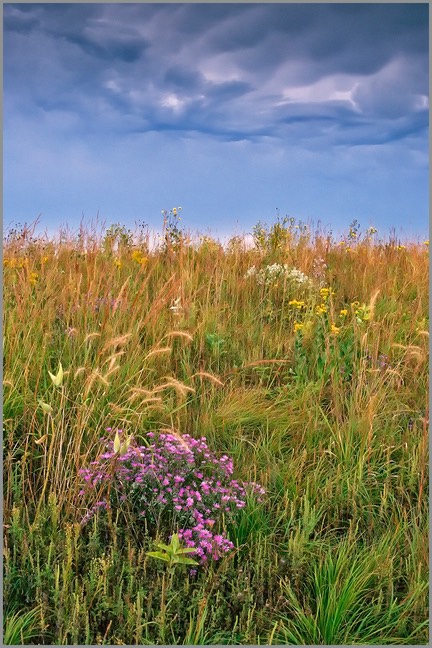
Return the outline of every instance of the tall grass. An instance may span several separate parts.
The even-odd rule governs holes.
[[[172,222],[159,248],[151,248],[148,237],[135,238],[125,228],[114,226],[99,236],[82,228],[77,236],[63,234],[58,241],[35,236],[31,229],[9,233],[4,242],[4,586],[6,643],[91,644],[426,644],[428,609],[428,245],[421,243],[401,244],[352,227],[342,242],[286,219],[270,227],[256,226],[252,249],[233,238],[226,247],[205,236],[195,245]],[[113,511],[109,524],[101,513],[84,526],[80,523],[92,502],[80,495],[83,486],[79,471],[100,455],[108,426],[144,440],[147,432],[168,429],[205,437],[214,451],[232,456],[237,479],[260,482],[268,491],[262,504],[251,500],[226,529],[236,549],[229,556],[192,575],[182,566],[167,581],[164,568],[146,555],[155,540],[121,510]],[[249,268],[264,269],[274,263],[298,269],[312,280],[308,284],[294,283],[282,271],[278,279],[260,283]],[[48,373],[57,374],[60,362],[65,376],[57,388]]]

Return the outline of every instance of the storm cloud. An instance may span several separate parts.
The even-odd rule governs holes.
[[[314,5],[277,4],[239,5],[66,4],[62,5],[5,5],[5,76],[6,96],[18,110],[29,110],[29,97],[34,97],[36,106],[48,111],[66,106],[90,129],[113,129],[116,114],[123,133],[125,129],[124,117],[131,130],[160,129],[213,132],[243,139],[262,134],[283,138],[286,123],[306,118],[311,125],[311,132],[325,120],[344,125],[344,141],[349,141],[351,131],[356,142],[363,132],[365,144],[423,131],[428,107],[428,34],[426,5]],[[376,128],[369,128],[372,117]],[[397,121],[404,118],[404,129]]]
[[[4,119],[6,143],[21,140],[33,129],[42,138],[70,141],[75,137],[94,142],[106,137],[112,140],[154,133],[196,142],[197,136],[221,142],[244,142],[286,148],[295,147],[314,152],[385,145],[395,142],[425,142],[428,125],[428,4],[414,4],[59,4],[4,4]]]

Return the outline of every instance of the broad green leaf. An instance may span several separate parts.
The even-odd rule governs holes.
[[[172,546],[161,543],[156,543],[156,546],[161,549],[171,554],[173,552],[173,548]]]
[[[184,554],[196,552],[196,548],[182,548],[184,549],[179,549],[177,550],[177,554]]]
[[[147,552],[146,555],[168,562],[170,562],[170,557],[165,554],[164,553],[155,551],[157,552]]]
[[[198,565],[198,562],[192,559],[188,558],[179,557],[179,559],[175,562],[179,562],[177,563],[181,564]]]

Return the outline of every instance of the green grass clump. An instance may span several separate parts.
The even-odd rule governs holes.
[[[356,225],[341,242],[289,219],[255,227],[253,249],[235,237],[225,247],[206,236],[194,243],[170,218],[160,247],[116,224],[102,234],[81,230],[78,236],[37,237],[28,230],[8,235],[4,242],[4,644],[155,645],[428,644],[428,245],[379,240],[372,229],[361,236]],[[236,480],[259,482],[267,491],[262,503],[251,498],[224,529],[235,548],[225,557],[195,571],[180,562],[174,570],[152,557],[156,543],[169,543],[170,537],[158,537],[132,516],[127,502],[105,516],[102,510],[83,526],[82,520],[93,502],[83,496],[80,471],[100,456],[106,428],[121,429],[143,444],[149,431],[174,430],[177,435],[205,436],[213,452],[233,458]]]

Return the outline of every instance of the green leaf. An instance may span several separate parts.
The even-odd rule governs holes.
[[[146,555],[162,560],[166,562],[170,562],[170,558],[168,555],[161,553],[163,552],[159,552],[155,551],[157,552],[147,552]]]
[[[179,549],[177,550],[177,554],[184,554],[196,552],[196,549],[194,548],[182,548],[184,549]]]
[[[155,543],[157,547],[165,551],[170,554],[174,553],[173,552],[173,548],[171,545],[167,545],[162,543]]]
[[[179,563],[179,564],[198,565],[198,562],[192,559],[188,558],[179,557],[178,560],[175,561]]]

